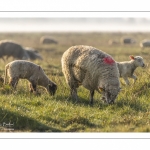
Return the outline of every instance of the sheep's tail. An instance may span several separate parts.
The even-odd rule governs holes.
[[[9,67],[9,65],[6,65],[5,68],[5,73],[4,82],[4,86],[6,84],[7,76],[7,70]]]

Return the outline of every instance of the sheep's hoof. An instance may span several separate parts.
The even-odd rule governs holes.
[[[93,107],[93,102],[90,102],[90,106]]]
[[[30,93],[33,93],[33,90],[29,90]]]
[[[80,102],[80,99],[79,98],[77,99],[74,98],[72,99],[75,104]]]
[[[17,93],[17,91],[12,91],[12,92],[15,96]]]
[[[72,95],[72,100],[76,102],[76,103],[80,101],[77,95]]]
[[[36,96],[40,96],[42,94],[40,93],[36,91],[35,91],[32,93]]]
[[[70,96],[66,98],[66,101],[68,101],[72,99],[72,97]]]

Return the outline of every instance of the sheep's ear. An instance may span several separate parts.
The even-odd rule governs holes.
[[[133,55],[128,56],[130,57],[130,59],[134,60],[135,59]]]
[[[53,84],[51,83],[47,84],[51,87],[53,87]]]
[[[102,92],[104,92],[104,89],[100,87],[99,86],[99,90]]]

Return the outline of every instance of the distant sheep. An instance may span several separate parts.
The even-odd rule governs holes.
[[[144,39],[144,40],[140,42],[140,47],[142,48],[146,47],[150,47],[150,40]]]
[[[132,38],[122,38],[121,40],[123,44],[132,44],[137,42]]]
[[[119,44],[119,42],[115,40],[109,40],[108,43],[108,45],[115,45]]]
[[[4,40],[0,41],[0,59],[1,57],[4,61],[4,57],[5,55],[8,60],[9,57],[13,57],[15,59],[23,59],[27,60],[28,58],[28,54],[26,53],[21,45],[16,43],[16,42],[8,40]]]
[[[100,91],[102,91],[104,100],[109,104],[114,103],[114,102],[120,90],[119,74],[116,62],[114,60],[111,56],[104,52],[93,47],[89,46],[79,45],[80,46],[75,46],[71,47],[67,50],[66,50],[62,56],[61,62],[62,66],[62,71],[65,77],[67,84],[69,85],[72,97],[76,100],[78,100],[77,92],[77,88],[81,85],[82,85],[87,89],[90,91],[90,103],[93,104],[93,100],[94,92],[95,90]]]
[[[37,60],[35,59],[43,60],[42,56],[38,53],[39,52],[30,47],[25,47],[24,49],[28,55],[28,59],[31,60]]]
[[[135,69],[138,67],[144,67],[145,65],[142,57],[140,56],[134,56],[136,57],[132,56],[129,56],[131,60],[130,61],[118,62],[117,63],[120,75],[120,77],[122,77],[127,85],[128,85],[130,84],[128,78],[133,78],[134,80],[134,84],[135,82],[137,79],[137,78],[134,74]]]
[[[50,37],[48,36],[43,36],[42,38],[41,36],[40,43],[43,44],[58,44],[58,42]]]
[[[6,84],[7,73],[8,73],[9,79],[9,83],[15,90],[19,79],[27,79],[30,83],[30,92],[35,92],[36,94],[37,85],[41,86],[45,88],[49,94],[54,95],[57,89],[57,85],[48,78],[45,74],[43,70],[40,66],[28,61],[22,60],[16,60],[9,63],[5,66],[5,73],[4,84]]]

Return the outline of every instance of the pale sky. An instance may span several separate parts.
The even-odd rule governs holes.
[[[49,32],[113,32],[150,32],[150,19],[148,18],[139,18],[141,19],[133,18],[0,18],[0,32]]]

